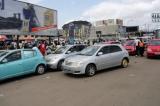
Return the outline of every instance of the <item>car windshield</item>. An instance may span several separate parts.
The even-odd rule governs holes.
[[[124,44],[127,46],[134,46],[135,45],[135,41],[128,41]]]
[[[150,45],[159,46],[160,46],[160,40],[151,40]]]
[[[9,52],[4,51],[0,51],[0,57],[1,57],[7,54]]]
[[[67,46],[63,46],[59,47],[59,48],[55,50],[54,54],[61,54],[65,52],[69,47]]]
[[[95,54],[100,47],[101,46],[92,46],[88,47],[81,51],[79,55],[91,56]]]

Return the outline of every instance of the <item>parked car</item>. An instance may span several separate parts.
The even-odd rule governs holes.
[[[147,46],[147,57],[149,58],[153,57],[160,56],[160,39],[154,39],[150,41]]]
[[[72,57],[66,58],[63,64],[63,71],[64,73],[79,74],[86,74],[87,76],[91,76],[95,75],[95,72],[101,70],[117,66],[121,66],[120,65],[125,68],[128,66],[129,60],[129,55],[128,53],[123,46],[115,44],[99,44],[91,46],[90,46],[80,52],[79,54]]]
[[[47,64],[48,68],[54,69],[61,70],[62,66],[62,64],[66,58],[71,56],[75,55],[86,47],[86,45],[80,44],[76,45],[68,45],[62,46],[55,50],[55,52],[46,56],[45,57]]]
[[[129,55],[135,55],[136,53],[136,45],[135,47],[136,43],[135,45],[135,40],[127,40],[129,41],[125,41],[127,42],[123,45],[126,50],[128,51]]]
[[[46,64],[46,63],[42,55],[39,51],[37,48],[37,50],[29,49],[21,49],[17,50],[5,51],[0,52],[0,80],[1,80],[13,77],[20,76],[26,74],[32,73],[43,74],[45,72]]]
[[[103,44],[121,44],[121,42],[117,41],[105,41],[107,42],[103,42]]]

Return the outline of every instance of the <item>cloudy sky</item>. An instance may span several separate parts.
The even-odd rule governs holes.
[[[54,9],[58,10],[58,17],[59,27],[68,22],[74,20],[87,20],[93,22],[97,20],[102,20],[114,18],[119,18],[124,20],[124,24],[127,25],[140,25],[140,27],[145,28],[147,28],[153,26],[151,25],[158,26],[158,24],[153,24],[151,18],[151,14],[154,13],[160,12],[160,0],[21,0],[23,1],[27,1],[36,4],[40,5]]]

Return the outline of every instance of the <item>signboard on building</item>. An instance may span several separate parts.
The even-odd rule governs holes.
[[[53,36],[57,35],[57,11],[52,9],[47,8],[40,6],[28,3],[15,0],[0,0],[0,34],[11,35],[46,35]]]
[[[160,22],[160,13],[152,13],[152,22],[156,23],[159,22]]]

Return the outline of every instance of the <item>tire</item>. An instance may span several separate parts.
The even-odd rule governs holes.
[[[62,60],[58,62],[57,69],[58,71],[62,71],[62,65],[64,61],[65,60]]]
[[[44,65],[38,65],[36,69],[36,73],[39,75],[41,75],[45,73],[46,69]]]
[[[127,68],[129,63],[127,59],[125,58],[124,58],[121,63],[121,67],[123,68]]]
[[[96,72],[96,67],[93,65],[91,64],[86,67],[86,72],[85,70],[86,73],[85,74],[90,77],[94,76]]]

